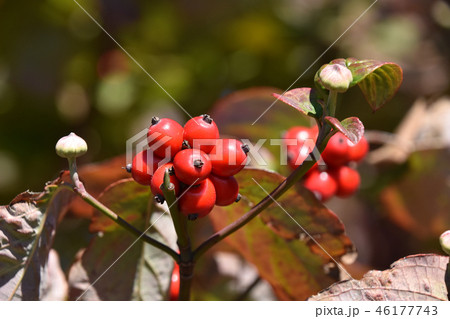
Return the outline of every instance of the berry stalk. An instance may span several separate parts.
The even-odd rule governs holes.
[[[187,228],[187,218],[181,214],[178,208],[174,185],[171,183],[169,170],[166,170],[164,177],[164,183],[160,186],[168,206],[168,210],[172,218],[175,230],[178,238],[177,242],[180,252],[178,262],[180,270],[180,289],[179,300],[190,300],[190,289],[194,268],[193,256],[189,234]]]

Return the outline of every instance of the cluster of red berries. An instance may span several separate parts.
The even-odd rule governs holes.
[[[321,155],[327,167],[318,166],[318,162],[309,170],[302,181],[304,186],[316,194],[320,200],[326,201],[335,195],[343,198],[351,196],[358,188],[360,184],[360,177],[358,172],[350,166],[363,159],[369,150],[369,146],[367,141],[363,136],[357,144],[354,144],[341,133],[339,131],[330,138],[325,149]],[[313,149],[316,140],[318,136],[318,130],[317,126],[311,128],[307,127],[297,126],[289,129],[283,136],[287,150],[287,157],[289,168],[294,169],[301,165]]]
[[[162,187],[166,170],[170,173],[170,181],[173,185],[178,201],[179,210],[191,220],[203,217],[210,213],[214,206],[228,206],[239,199],[239,186],[233,175],[237,174],[245,165],[247,161],[248,146],[235,139],[220,139],[217,126],[209,115],[203,115],[190,119],[183,127],[175,121],[167,118],[153,118],[147,134],[149,148],[137,154],[134,158],[132,164],[127,167],[135,181],[143,185],[149,185],[157,201],[164,202]]]

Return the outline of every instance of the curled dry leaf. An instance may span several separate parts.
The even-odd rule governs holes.
[[[53,275],[60,279],[59,272],[55,269],[53,259],[50,264],[53,268],[49,270],[48,258],[53,241],[58,219],[64,211],[66,206],[74,194],[61,185],[62,180],[58,179],[47,184],[43,192],[25,192],[20,194],[7,206],[0,206],[0,300],[40,300],[54,297],[50,295],[52,289]]]
[[[350,280],[337,283],[332,285],[318,294],[308,300],[323,301],[429,301],[448,300],[448,293],[445,282],[446,269],[450,258],[432,254],[422,254],[420,255],[414,255],[403,258],[392,264],[390,269],[382,271],[370,271],[360,280]]]

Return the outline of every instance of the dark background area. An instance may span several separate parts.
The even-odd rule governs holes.
[[[72,1],[49,0],[28,2],[0,0],[0,201],[7,204],[15,194],[27,189],[40,190],[46,181],[52,179],[66,164],[54,154],[54,143],[62,136],[74,131],[87,140],[91,151],[80,162],[99,161],[125,152],[125,140],[147,126],[149,118],[155,114],[169,114],[183,122],[187,117],[166,94]],[[259,1],[119,1],[79,1],[80,4],[184,107],[193,115],[205,113],[218,98],[234,90],[257,86],[272,86],[285,89],[310,66],[312,62],[330,46],[371,3],[371,1],[297,0]],[[399,93],[386,107],[375,114],[369,113],[360,91],[352,89],[344,98],[338,116],[354,114],[360,117],[368,128],[392,131],[418,96],[435,97],[448,92],[450,7],[443,1],[391,1],[377,2],[293,87],[311,86],[314,74],[320,65],[338,57],[374,58],[396,62],[404,68],[405,78]]]

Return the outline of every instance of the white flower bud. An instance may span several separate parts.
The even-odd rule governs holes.
[[[353,78],[351,71],[346,67],[342,65],[338,64],[330,64],[325,66],[319,74],[319,77],[324,87],[329,90],[336,91],[340,93],[346,92]]]
[[[441,234],[440,238],[440,242],[442,250],[449,255],[450,255],[450,230],[448,230]]]
[[[74,133],[70,133],[70,134],[59,139],[55,147],[56,152],[60,157],[67,158],[75,158],[83,155],[87,152],[88,148],[87,143],[82,138],[78,136]]]

